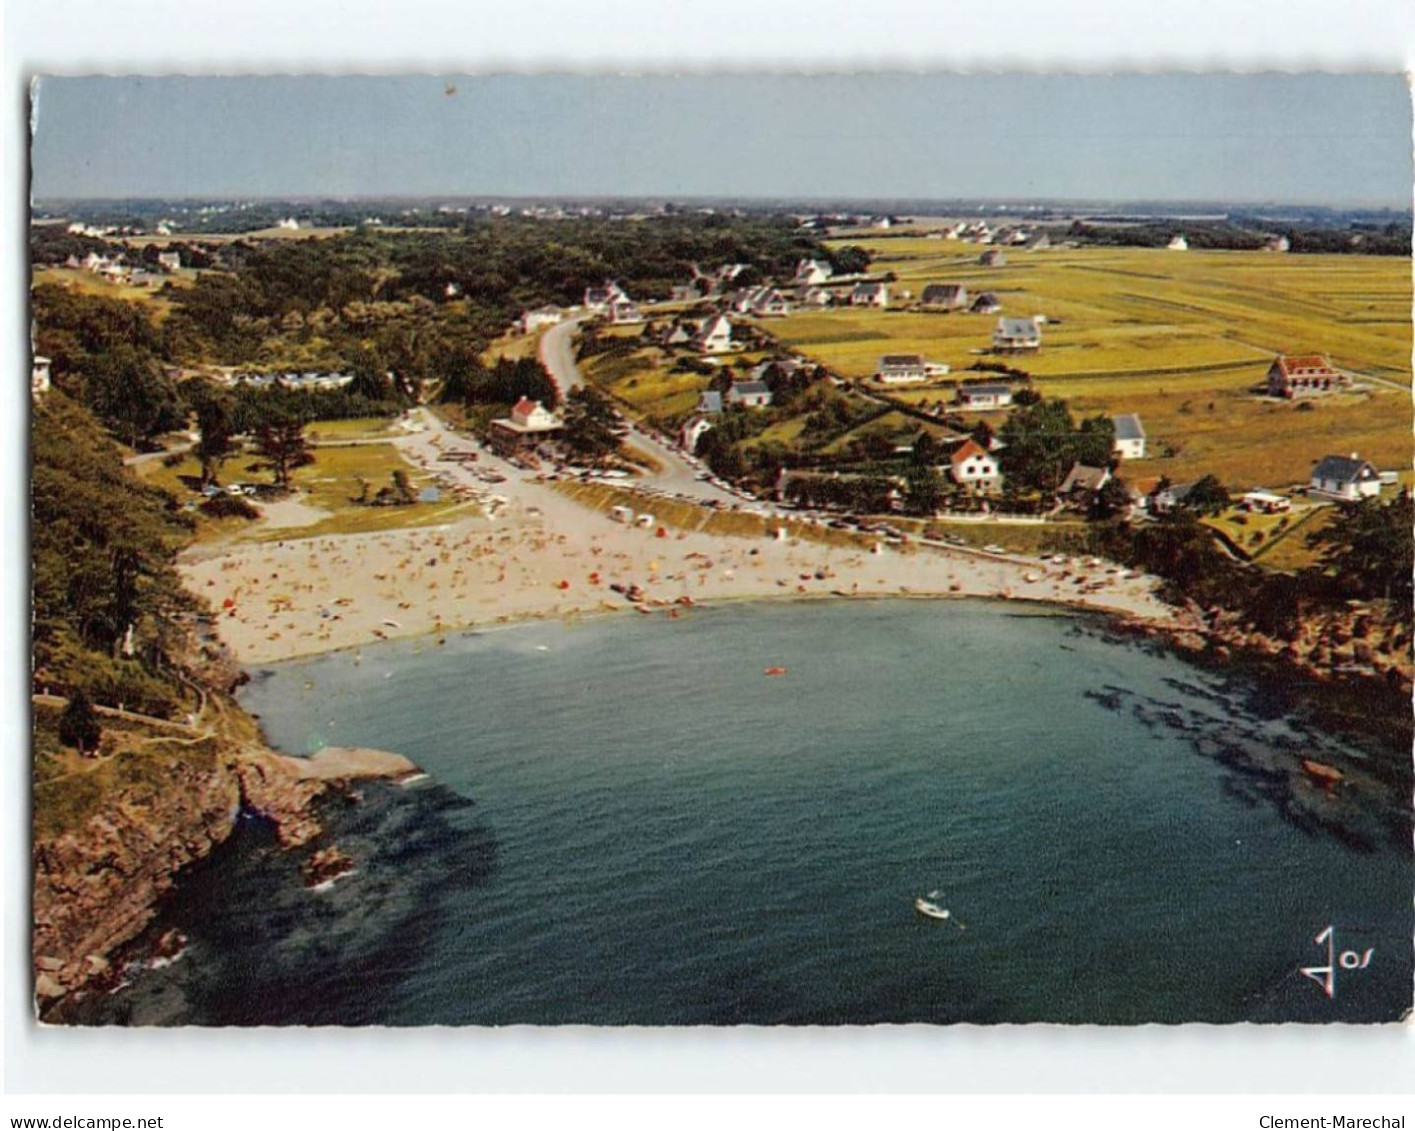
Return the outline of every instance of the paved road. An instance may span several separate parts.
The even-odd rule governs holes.
[[[642,480],[662,490],[704,501],[728,503],[743,503],[742,497],[715,485],[698,479],[702,469],[686,459],[678,448],[648,430],[634,426],[627,440],[650,456],[660,464],[660,471],[644,475]],[[574,358],[573,334],[590,315],[581,315],[554,326],[543,335],[540,344],[540,359],[556,383],[562,397],[585,383]]]

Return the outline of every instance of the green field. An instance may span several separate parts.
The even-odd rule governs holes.
[[[1410,263],[1400,258],[1091,248],[1009,252],[1002,267],[982,268],[976,246],[921,238],[854,240],[876,255],[871,271],[896,273],[891,299],[902,304],[904,290],[917,296],[927,282],[963,282],[971,292],[997,292],[1007,316],[1047,315],[1039,352],[997,359],[986,353],[997,316],[847,309],[805,312],[774,320],[767,328],[794,349],[849,376],[867,377],[885,352],[916,352],[950,365],[956,376],[980,360],[1000,360],[1034,375],[1044,393],[1068,398],[1077,414],[1139,412],[1150,438],[1150,457],[1128,469],[1130,478],[1168,476],[1179,481],[1212,472],[1234,487],[1281,486],[1305,480],[1312,463],[1326,453],[1357,451],[1381,468],[1406,468],[1411,462],[1410,365]],[[1276,353],[1324,352],[1339,367],[1376,378],[1369,391],[1325,400],[1310,409],[1265,403],[1249,394]],[[909,403],[936,404],[946,392],[915,387],[890,393]]]

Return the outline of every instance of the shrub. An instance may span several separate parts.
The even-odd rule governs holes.
[[[259,518],[260,510],[244,499],[236,496],[221,495],[206,500],[200,504],[199,509],[211,518],[221,518],[236,517],[246,519]]]

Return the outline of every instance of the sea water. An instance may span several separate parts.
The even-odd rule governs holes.
[[[330,744],[397,750],[430,775],[419,785],[370,784],[326,812],[327,838],[356,858],[356,872],[316,892],[258,819],[186,879],[154,928],[187,936],[183,962],[138,974],[87,1018],[131,1023],[658,1024],[947,1022],[1362,1021],[1398,1019],[1411,1003],[1412,872],[1408,752],[1322,734],[1280,686],[1192,666],[1156,648],[1110,635],[1094,621],[980,602],[867,601],[726,606],[656,616],[539,623],[340,653],[260,670],[242,698],[276,746],[300,755]],[[1348,782],[1328,792],[1306,778],[1303,757],[1341,766]],[[913,902],[932,893],[950,920],[924,918]]]

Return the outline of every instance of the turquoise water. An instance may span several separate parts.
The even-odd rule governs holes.
[[[367,787],[363,803],[331,814],[330,833],[361,865],[327,893],[310,893],[255,821],[213,865],[195,875],[163,918],[190,936],[189,952],[170,969],[143,976],[107,1006],[122,1021],[645,1024],[1393,1019],[1410,1005],[1412,910],[1408,783],[1370,773],[1373,753],[1309,730],[1279,689],[1218,677],[1074,619],[979,603],[866,602],[705,608],[685,617],[537,624],[451,639],[445,647],[400,642],[260,672],[243,697],[276,745],[300,754],[328,743],[400,750],[428,771],[436,785]],[[1339,947],[1376,948],[1365,969],[1339,972],[1335,999],[1297,971],[1323,954],[1311,939],[1333,923]],[[1296,764],[1306,755],[1344,766],[1354,784],[1335,797],[1308,785]],[[948,924],[919,917],[912,900],[934,890],[954,917]]]

